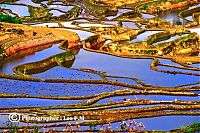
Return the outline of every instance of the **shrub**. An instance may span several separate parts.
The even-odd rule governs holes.
[[[21,24],[22,22],[23,21],[19,20],[15,17],[13,17],[9,15],[7,15],[0,13],[0,22],[4,22],[13,23]]]

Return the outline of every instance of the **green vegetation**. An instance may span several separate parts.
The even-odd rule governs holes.
[[[139,123],[134,120],[156,117],[167,116],[199,116],[200,102],[195,100],[199,98],[200,82],[179,84],[178,82],[176,86],[160,86],[160,81],[155,80],[156,85],[145,83],[143,75],[140,79],[134,77],[134,72],[140,70],[145,77],[152,74],[144,72],[142,67],[138,69],[134,64],[143,59],[152,61],[149,68],[153,71],[163,73],[163,75],[172,74],[181,74],[193,76],[200,76],[199,69],[192,65],[199,63],[199,35],[188,28],[196,24],[185,25],[179,18],[172,20],[164,17],[168,12],[158,14],[162,11],[178,10],[191,5],[185,0],[166,0],[154,1],[140,0],[139,4],[131,5],[139,0],[114,0],[110,5],[108,0],[93,0],[75,1],[70,7],[66,7],[65,0],[49,0],[39,6],[33,7],[32,5],[22,4],[22,6],[28,6],[30,15],[15,18],[21,20],[27,25],[18,25],[7,23],[0,23],[0,68],[2,68],[2,73],[0,74],[2,89],[1,99],[9,98],[27,100],[27,99],[58,100],[64,102],[57,105],[51,105],[47,104],[41,105],[37,104],[32,107],[32,103],[25,105],[17,105],[17,103],[10,107],[5,106],[0,109],[1,113],[7,113],[12,112],[23,113],[35,117],[52,117],[67,118],[67,121],[53,119],[49,120],[42,119],[38,119],[27,121],[20,121],[24,124],[10,123],[1,127],[5,132],[14,133],[22,132],[26,133],[30,132],[34,133],[45,132],[105,132],[137,132],[189,132],[193,133],[200,130],[200,123],[193,123],[192,125],[182,126],[176,125],[176,128],[169,131],[146,131],[151,125],[144,126],[142,122]],[[118,69],[114,70],[106,69],[115,65],[103,61],[111,62],[115,60],[110,56],[117,56],[117,61],[125,59],[119,57],[125,57],[131,60],[138,59],[133,65],[125,64],[120,69],[123,69],[122,74]],[[39,55],[34,53],[39,51],[41,55],[47,51],[41,51],[48,48],[55,44],[60,44],[59,47],[64,52],[54,51],[48,51],[52,54],[49,58],[47,54],[37,60],[32,58]],[[182,18],[192,16],[195,22],[199,22],[199,9],[193,8],[186,12],[182,12]],[[141,98],[140,96],[176,96],[177,99],[167,100],[154,100]],[[84,49],[84,58],[93,59],[83,62],[88,65],[73,66],[73,63],[77,60],[86,61],[82,59]],[[11,64],[13,68],[9,67],[15,74],[8,74],[3,69]],[[15,14],[15,10],[5,9],[3,13]],[[195,98],[185,101],[180,101],[181,96]],[[63,70],[55,68],[59,73],[54,73],[54,71],[47,71],[58,66]],[[29,62],[25,64],[22,59],[28,55]],[[87,51],[92,53],[99,54],[97,59],[93,54],[87,54]],[[92,64],[91,61],[96,63],[94,69],[90,69]],[[52,10],[59,11],[62,15],[55,13],[51,13]],[[27,89],[30,87],[32,89],[36,88],[33,93]],[[164,60],[169,60],[170,64],[164,64]],[[32,2],[40,2],[45,0],[32,0]],[[9,94],[9,89],[13,89],[13,94]],[[108,54],[109,58],[105,55],[101,57],[100,54]],[[63,73],[65,68],[70,73]],[[118,75],[111,75],[111,70]],[[129,70],[133,75],[129,77]],[[78,116],[85,118],[80,118],[75,121]],[[38,24],[44,24],[41,28]],[[101,64],[107,68],[101,68]],[[151,77],[150,81],[155,82]],[[112,124],[114,125],[119,124],[115,128]],[[84,125],[84,129],[79,127]],[[69,25],[72,21],[73,26]],[[72,29],[74,32],[67,31]],[[17,64],[13,64],[15,60]],[[127,73],[123,73],[124,69]],[[58,92],[54,93],[56,89]],[[29,26],[33,24],[37,25]],[[20,80],[12,82],[14,80]]]
[[[173,0],[176,2],[184,2],[188,0],[186,0]]]
[[[99,124],[95,121],[92,121],[88,123],[88,124],[90,128],[90,130],[96,130],[96,126]]]
[[[186,126],[183,127],[179,129],[181,132],[193,133],[196,132],[200,131],[200,123],[193,123],[193,124]]]
[[[48,12],[51,11],[45,7],[36,7],[28,6],[29,8],[30,16],[31,20],[40,19],[50,19],[48,18],[52,17],[53,14]]]
[[[21,24],[22,22],[23,21],[19,20],[15,17],[13,17],[9,15],[7,15],[0,13],[0,22],[5,22],[12,23]]]
[[[18,133],[19,129],[18,123],[8,122],[10,121],[6,122],[6,124],[9,128],[9,133]]]
[[[39,127],[35,124],[34,126],[33,133],[39,133]]]

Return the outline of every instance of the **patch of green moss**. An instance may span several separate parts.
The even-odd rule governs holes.
[[[200,123],[193,123],[193,124],[186,126],[183,127],[178,130],[182,132],[192,133],[200,131]]]
[[[21,24],[22,22],[23,21],[19,20],[15,17],[13,17],[9,15],[7,15],[0,13],[0,22],[4,22],[11,23]]]

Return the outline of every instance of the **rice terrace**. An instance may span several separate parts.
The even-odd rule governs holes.
[[[166,133],[170,132],[175,133],[200,133],[200,59],[200,0],[0,0],[0,133],[65,133],[69,132],[76,133],[100,132],[105,133]]]

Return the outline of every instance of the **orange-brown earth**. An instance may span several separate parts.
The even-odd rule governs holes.
[[[44,45],[59,41],[67,41],[69,46],[72,45],[76,45],[79,41],[80,40],[78,35],[76,33],[66,30],[49,28],[45,27],[37,27],[19,24],[1,23],[0,22],[1,27],[0,32],[0,44],[1,48],[5,53],[6,55],[10,55],[15,53],[16,52],[21,50],[26,49],[33,47]]]

